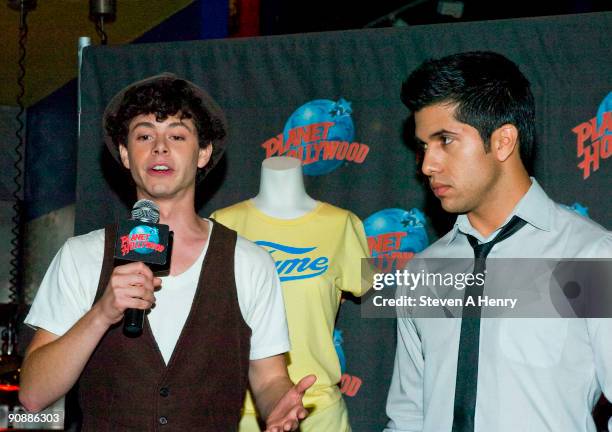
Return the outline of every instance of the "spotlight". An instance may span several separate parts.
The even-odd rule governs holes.
[[[106,45],[108,41],[107,35],[104,29],[104,23],[114,21],[116,17],[116,0],[90,0],[89,4],[90,18],[96,25],[96,29],[102,45]]]

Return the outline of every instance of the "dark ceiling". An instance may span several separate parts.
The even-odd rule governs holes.
[[[511,0],[506,2],[489,0],[410,0],[371,1],[364,3],[348,0],[311,0],[304,2],[277,0],[262,0],[262,29],[264,34],[279,34],[363,28],[370,23],[401,8],[406,9],[394,16],[409,25],[430,24],[446,22],[472,21],[580,13],[612,10],[612,0]],[[442,15],[437,11],[453,9],[459,3],[463,5],[463,12],[460,18]],[[388,26],[392,24],[392,19],[383,20],[376,26]]]
[[[98,43],[94,23],[89,20],[89,2],[85,0],[39,0],[35,9],[27,15],[28,31],[26,50],[25,104],[28,105],[44,97],[75,77],[77,73],[77,41],[80,36],[88,36],[92,38],[93,43]],[[106,27],[111,43],[128,43],[193,1],[194,0],[118,0],[116,21]],[[7,6],[16,0],[0,0],[0,83],[0,105],[17,106],[16,99],[19,89],[17,85],[19,50],[19,31],[20,13]]]
[[[260,0],[260,26],[262,35],[277,35],[281,34],[379,27],[395,25],[412,25],[578,13],[612,10],[612,0],[556,0],[552,2],[532,0],[514,0],[507,2],[484,0],[398,0],[374,1],[363,3],[352,0],[312,0],[306,1]],[[76,45],[79,36],[88,36],[98,43],[94,25],[88,18],[88,0],[39,0],[35,10],[28,15],[29,33],[27,44],[25,104],[29,105],[47,95],[76,76]],[[110,41],[114,44],[130,42],[195,0],[117,0],[117,20],[106,27]],[[9,8],[7,4],[18,0],[6,0],[0,7],[0,79],[3,84],[0,88],[0,105],[16,106],[18,66],[18,37],[19,13]],[[456,17],[440,14],[444,11],[459,10],[460,16]],[[231,3],[241,4],[241,0],[227,0]]]

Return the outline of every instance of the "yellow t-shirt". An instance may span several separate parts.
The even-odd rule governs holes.
[[[361,295],[360,276],[361,258],[368,257],[368,249],[362,222],[353,213],[326,203],[319,203],[315,209],[302,217],[287,220],[270,217],[256,208],[250,199],[214,212],[211,217],[266,249],[273,257],[282,286],[292,350],[287,355],[289,375],[294,382],[309,374],[316,374],[317,382],[306,393],[303,399],[304,405],[313,411],[325,408],[340,399],[341,395],[337,385],[341,377],[339,361],[333,343],[333,332],[336,315],[340,305],[341,291],[348,291],[356,295]],[[256,412],[248,394],[245,406],[245,413]]]

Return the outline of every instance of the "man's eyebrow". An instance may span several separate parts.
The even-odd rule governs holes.
[[[183,122],[173,122],[169,124],[168,127],[185,127],[189,132],[193,132],[191,128],[186,124]]]
[[[143,127],[154,128],[155,126],[152,122],[142,121],[132,125],[131,130],[133,130],[139,127]],[[189,132],[193,132],[191,128],[186,124],[182,122],[173,122],[168,125],[168,127],[182,127],[186,128]]]
[[[154,126],[154,124],[150,122],[142,121],[143,122],[139,122],[133,125],[132,125],[130,129],[133,130],[137,128],[138,127],[146,127],[153,128]]]
[[[430,134],[428,138],[429,140],[438,138],[445,135],[456,135],[456,133],[452,131],[450,131],[446,129],[440,129]],[[428,142],[426,142],[421,139],[415,134],[414,137],[414,141],[420,146],[426,146]]]
[[[445,129],[441,129],[437,131],[432,133],[429,137],[430,139],[437,138],[443,135],[456,135],[456,133]]]

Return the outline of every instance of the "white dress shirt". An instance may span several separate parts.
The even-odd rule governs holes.
[[[481,321],[475,426],[475,432],[591,432],[596,430],[591,414],[592,409],[603,391],[608,397],[612,397],[612,319],[552,318],[490,318]],[[398,341],[393,375],[387,402],[387,415],[391,418],[384,432],[451,432],[453,419],[454,397],[461,318],[400,318],[398,322]],[[533,178],[531,187],[512,212],[504,224],[515,214],[528,223],[512,236],[494,246],[488,258],[612,258],[612,233],[586,218],[562,207],[551,200]],[[471,226],[466,215],[459,215],[453,229],[417,257],[424,258],[473,258],[473,251],[465,234],[473,235],[481,242],[489,241],[497,234],[498,230],[485,239]]]

